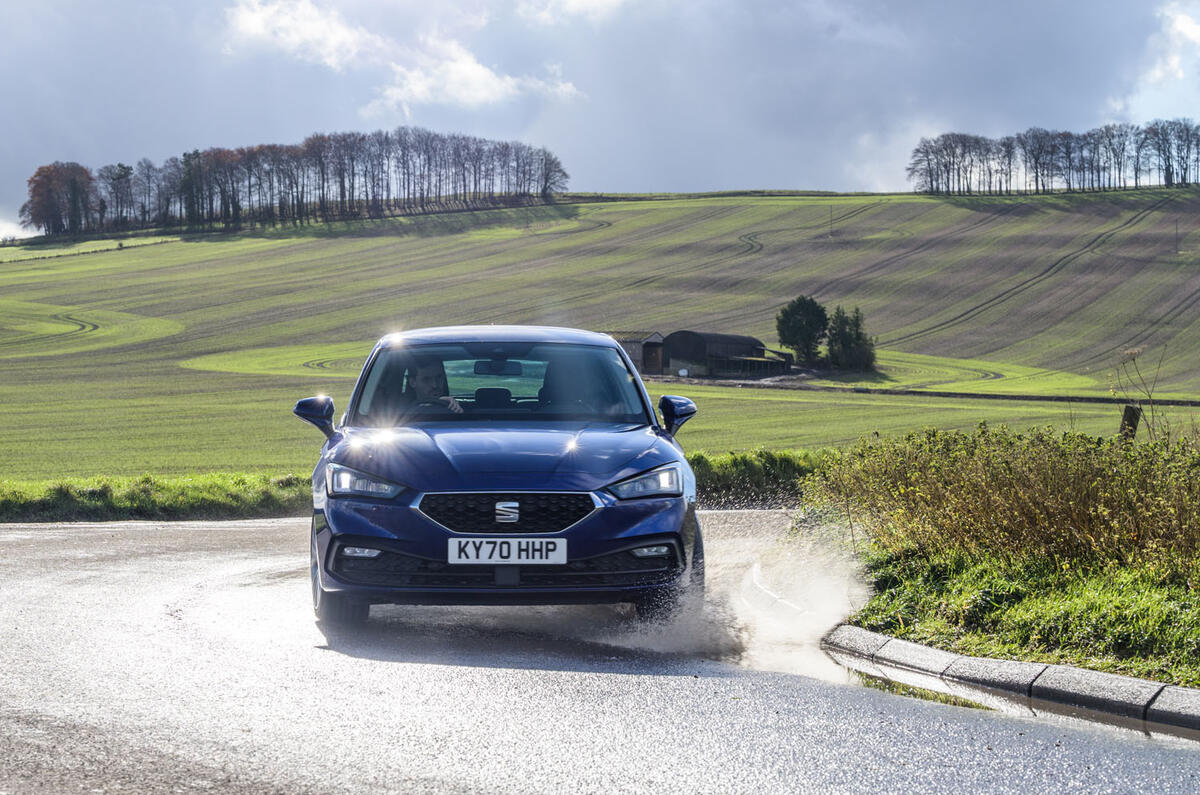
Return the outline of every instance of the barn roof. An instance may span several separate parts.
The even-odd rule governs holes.
[[[614,331],[602,331],[618,341],[657,342],[663,341],[663,337],[659,332],[645,331]]]
[[[746,346],[760,348],[765,347],[763,343],[756,338],[750,336],[701,331],[679,330],[667,336],[669,337],[678,334],[694,335],[700,338],[707,344],[715,343],[720,344]]]

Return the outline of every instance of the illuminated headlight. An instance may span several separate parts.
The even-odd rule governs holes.
[[[403,486],[383,480],[354,469],[337,464],[328,464],[326,470],[326,484],[330,496],[343,496],[356,495],[387,499],[395,497],[405,490]]]
[[[379,549],[360,547],[355,547],[349,546],[341,548],[341,554],[346,557],[359,558],[376,558],[383,552]]]
[[[671,464],[609,486],[608,489],[620,499],[633,499],[657,496],[678,496],[682,494],[682,479],[679,464]]]

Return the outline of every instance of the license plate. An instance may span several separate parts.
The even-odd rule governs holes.
[[[567,541],[561,538],[553,539],[519,538],[451,538],[448,542],[448,564],[486,564],[561,565],[567,562]]]

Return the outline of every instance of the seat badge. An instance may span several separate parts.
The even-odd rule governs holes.
[[[519,502],[512,501],[512,502],[503,501],[495,503],[495,522],[500,523],[515,523],[519,521]]]

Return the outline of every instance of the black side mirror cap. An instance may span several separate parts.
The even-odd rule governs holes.
[[[693,401],[685,397],[669,395],[665,395],[660,398],[659,407],[662,414],[665,427],[668,433],[674,436],[679,428],[688,420],[695,416],[697,409]]]
[[[293,413],[299,418],[316,426],[327,438],[331,438],[334,434],[333,418],[334,414],[334,403],[331,397],[322,395],[298,400],[293,409]]]

